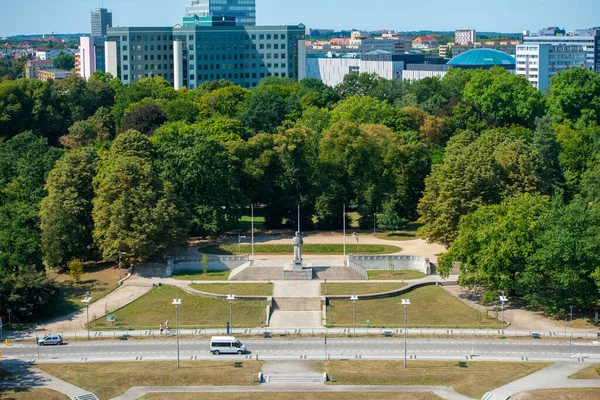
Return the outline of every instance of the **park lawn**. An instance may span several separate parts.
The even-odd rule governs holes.
[[[401,296],[389,298],[372,300],[358,300],[356,307],[356,316],[357,326],[384,327],[399,327],[403,325],[403,312],[401,304],[401,298],[409,298],[412,304],[407,307],[407,319],[409,327],[419,327],[470,328],[477,328],[500,329],[500,321],[493,318],[488,318],[483,314],[463,303],[438,286],[431,285],[415,289]],[[352,301],[345,300],[330,300],[327,309],[327,325],[336,327],[351,326],[353,322],[353,310]],[[370,325],[366,324],[367,319],[371,320]]]
[[[83,274],[79,283],[75,283],[68,273],[60,273],[50,270],[47,272],[50,279],[54,281],[59,288],[59,296],[52,302],[53,306],[48,316],[48,320],[62,316],[77,311],[86,305],[81,301],[89,290],[93,302],[97,301],[105,296],[118,287],[118,283],[121,278],[126,276],[127,270],[123,268],[120,275],[118,268],[114,266],[102,265],[85,265]]]
[[[4,390],[0,390],[0,398],[8,400],[69,400],[71,398],[59,392],[50,389],[34,388],[14,388],[16,389]]]
[[[350,295],[354,294],[359,295],[381,293],[392,291],[407,286],[403,283],[359,283],[321,283],[321,295]]]
[[[402,361],[363,361],[348,360],[344,361],[326,361],[324,367],[328,374],[333,376],[333,385],[399,385],[452,386],[459,393],[474,398],[481,398],[486,392],[528,375],[552,364],[550,363],[489,362],[477,361],[467,361],[463,362],[451,361],[410,361],[404,370]],[[370,370],[374,373],[364,373]]]
[[[235,368],[235,361],[181,361],[181,368],[177,370],[177,363],[169,361],[170,362],[133,362],[76,364],[72,363],[52,364],[40,364],[39,368],[48,373],[93,393],[101,400],[113,398],[136,386],[203,386],[254,385],[262,366],[262,361],[241,361],[241,367]]]
[[[209,298],[188,293],[178,288],[163,285],[155,288],[143,296],[113,313],[116,318],[116,325],[111,327],[115,329],[158,329],[159,325],[169,320],[171,329],[175,328],[176,309],[172,304],[173,299],[178,298],[182,299],[182,304],[179,308],[179,328],[184,329],[192,329],[216,327],[224,327],[229,319],[229,309],[230,305],[228,300]],[[242,300],[233,302],[233,327],[253,327],[260,326],[265,317],[265,307],[262,301],[251,301]],[[101,317],[91,323],[92,329],[106,328],[105,318]]]
[[[368,393],[360,392],[319,392],[311,392],[307,393],[297,392],[251,392],[241,393],[154,393],[143,396],[140,400],[162,400],[166,398],[170,399],[185,400],[281,400],[332,400],[336,399],[353,400],[440,400],[441,398],[430,392],[393,393],[393,392]]]
[[[240,229],[250,232],[252,228],[252,219],[251,215],[243,215],[238,222],[238,225]],[[254,230],[260,230],[264,229],[265,217],[263,216],[258,216],[255,212],[254,219]]]
[[[180,280],[209,281],[224,281],[228,280],[231,270],[226,270],[224,271],[210,271],[206,274],[202,271],[182,271],[177,273],[172,276],[172,278]]]
[[[200,252],[206,254],[229,255],[242,254],[250,254],[252,250],[251,244],[242,244],[241,249],[236,245],[228,245],[208,246],[199,248]],[[304,244],[302,247],[303,254],[312,255],[324,255],[337,254],[342,255],[344,251],[344,244]],[[293,255],[293,244],[254,244],[254,254]],[[388,245],[360,245],[358,254],[393,254],[402,251],[400,247]],[[354,246],[347,246],[348,252],[352,252]]]
[[[236,295],[265,296],[270,296],[273,292],[273,283],[203,283],[201,284],[195,283],[190,285],[194,289],[204,292],[218,294],[227,294],[232,293]]]
[[[374,234],[375,237],[384,240],[400,241],[415,240],[421,238],[416,231],[423,225],[417,222],[412,222],[407,225],[406,229],[393,231],[379,232]]]
[[[568,378],[573,379],[600,379],[600,364],[595,364],[580,371],[575,374],[572,375]]]
[[[518,399],[523,400],[549,400],[547,399],[556,400],[595,400],[600,399],[600,388],[570,388],[566,389],[548,389],[528,391],[518,394]]]
[[[409,280],[420,279],[426,277],[424,273],[414,270],[396,270],[392,271],[388,270],[367,270],[368,280]]]

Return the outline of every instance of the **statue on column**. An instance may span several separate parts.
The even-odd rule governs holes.
[[[300,232],[296,232],[295,236],[292,241],[293,247],[294,245],[294,261],[297,262],[301,262],[302,260],[302,250],[303,240]]]

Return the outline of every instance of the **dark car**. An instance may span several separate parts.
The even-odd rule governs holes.
[[[39,346],[52,345],[62,345],[63,341],[62,336],[57,334],[49,334],[38,340],[38,344]]]

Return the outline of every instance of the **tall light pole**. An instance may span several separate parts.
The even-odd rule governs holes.
[[[572,322],[573,318],[573,311],[574,307],[572,304],[570,307],[570,322]]]
[[[120,279],[122,278],[121,271],[122,265],[122,261],[121,257],[128,254],[125,252],[119,251],[119,255],[118,253],[119,259],[119,271]]]
[[[508,302],[508,298],[505,296],[505,292],[503,291],[501,291],[501,295],[499,298],[501,302],[502,306],[502,314],[501,333],[501,337],[504,337],[504,306],[505,302]]]
[[[356,303],[358,299],[358,295],[357,297],[354,293],[350,298],[353,302],[353,335],[356,336],[356,323],[355,325],[356,319]]]
[[[345,203],[343,206],[343,245],[344,259],[346,255],[346,245],[345,238],[346,234],[345,227],[345,218],[346,214],[345,207]]]
[[[407,306],[411,304],[409,299],[402,299],[401,303],[404,307],[404,368],[406,368],[407,362]]]
[[[359,238],[356,232],[354,232],[353,231],[352,236],[356,241],[356,253],[358,256],[359,250],[358,252],[359,248],[358,249],[359,242]]]
[[[178,319],[178,308],[180,304],[181,306],[181,299],[177,298],[173,300],[172,305],[175,305],[176,311],[176,342],[177,362],[177,367],[179,370],[180,366],[180,362],[179,345],[179,340]]]
[[[230,332],[232,332],[232,305],[234,298],[235,300],[235,295],[234,295],[230,292],[231,293],[227,296],[227,300],[231,301],[230,302],[230,313],[229,324]]]
[[[90,334],[89,315],[89,303],[91,299],[91,296],[89,296],[90,292],[86,292],[86,297],[81,301],[84,302],[86,305],[86,311],[87,329],[87,333],[88,341],[90,338]]]
[[[251,238],[252,256],[252,260],[254,260],[254,212],[253,203],[251,206]]]

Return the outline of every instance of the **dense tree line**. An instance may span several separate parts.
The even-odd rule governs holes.
[[[167,255],[185,246],[187,235],[216,235],[234,228],[249,204],[263,205],[267,228],[295,227],[300,204],[303,229],[340,229],[343,203],[358,212],[362,228],[372,227],[374,220],[388,229],[400,229],[408,220],[420,219],[424,238],[450,247],[440,262],[440,271],[447,274],[454,265],[460,265],[462,284],[482,287],[492,299],[499,290],[508,290],[533,305],[558,313],[569,300],[586,309],[597,300],[596,282],[600,276],[596,255],[600,181],[600,76],[582,69],[566,70],[553,78],[549,93],[545,96],[522,79],[498,68],[489,70],[451,70],[443,79],[431,78],[415,82],[389,81],[370,74],[352,74],[333,89],[316,80],[295,81],[271,76],[249,91],[226,81],[204,83],[196,89],[175,91],[163,78],[149,78],[127,86],[108,75],[97,72],[87,83],[74,75],[63,81],[6,80],[0,83],[0,278],[14,279],[49,268],[64,269],[71,260],[118,259],[119,252],[126,252],[129,263]],[[0,291],[0,315],[5,312],[10,294]]]

